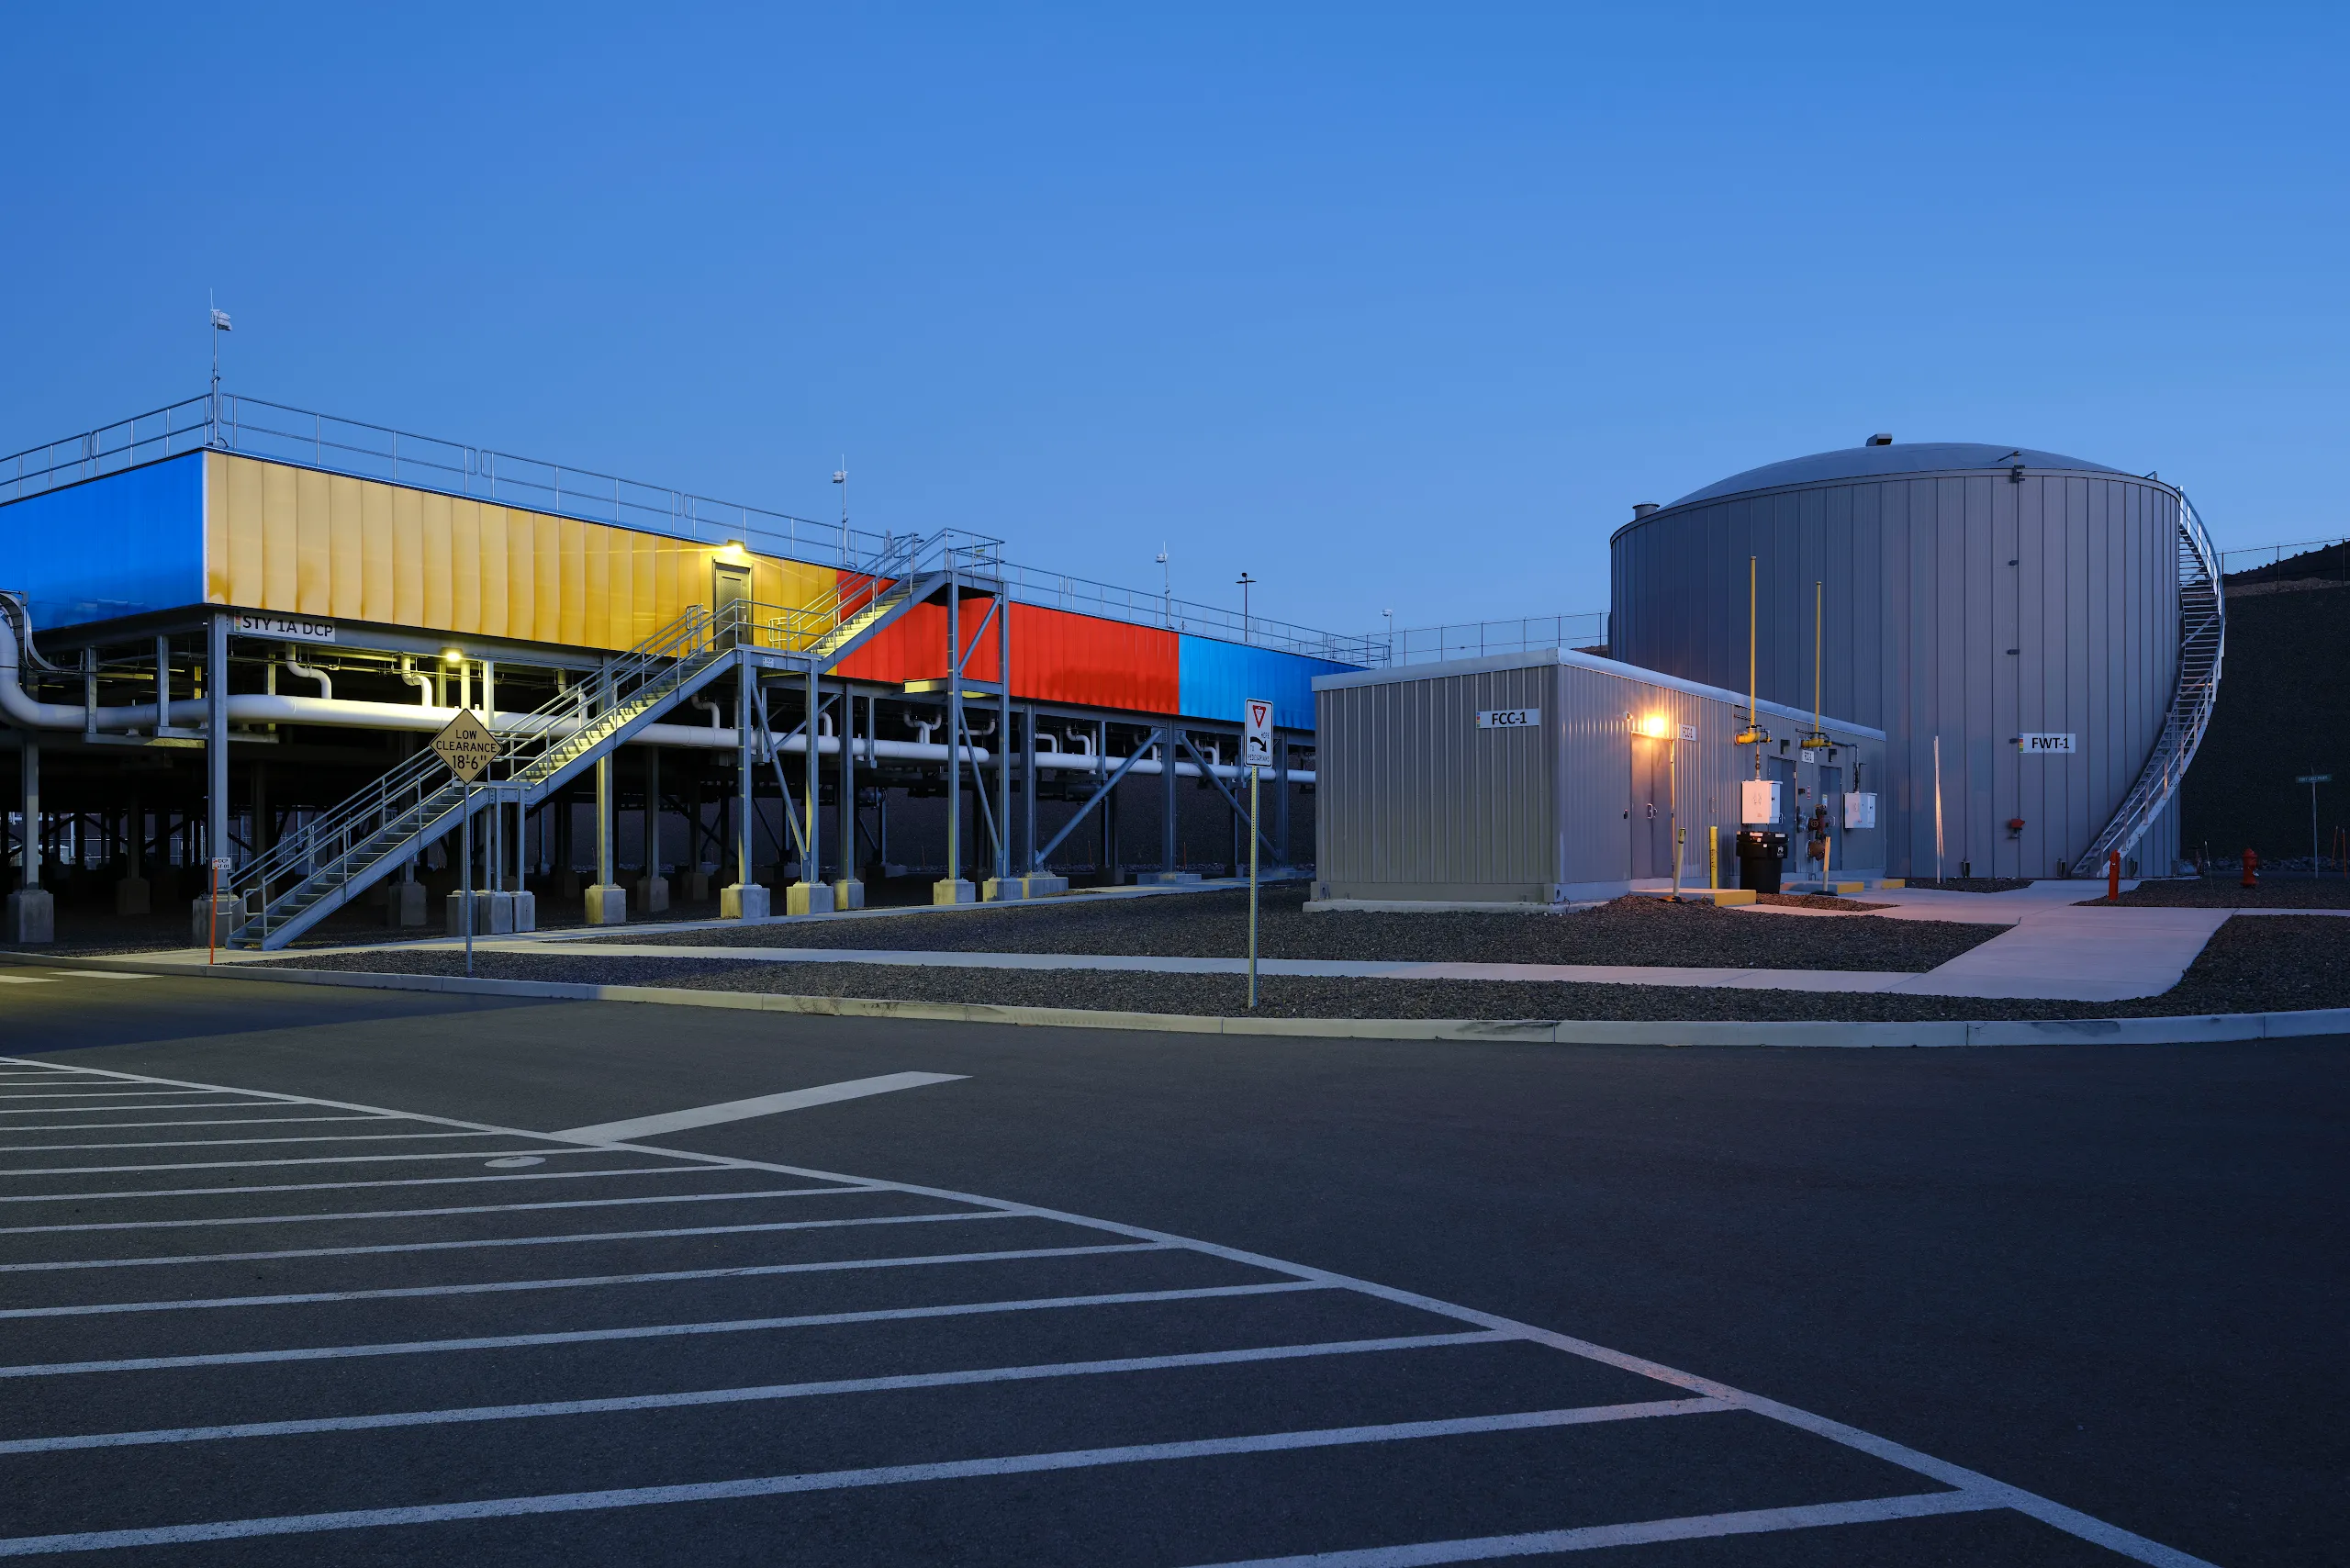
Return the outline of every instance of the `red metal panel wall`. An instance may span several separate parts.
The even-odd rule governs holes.
[[[1177,708],[1180,687],[1180,638],[1175,633],[1017,603],[1011,608],[1014,698],[1151,713],[1173,713]],[[840,674],[851,679],[895,683],[944,677],[946,667],[946,610],[941,603],[916,606],[840,666]],[[990,627],[966,670],[972,678],[992,680],[997,675],[994,630]],[[988,600],[966,600],[961,622],[968,642],[986,611]]]

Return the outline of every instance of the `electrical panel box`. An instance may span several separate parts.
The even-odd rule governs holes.
[[[1843,826],[1848,830],[1869,830],[1876,827],[1876,812],[1877,796],[1873,792],[1846,792],[1843,797]]]
[[[1782,783],[1774,779],[1749,779],[1740,782],[1741,823],[1776,824],[1782,821]]]

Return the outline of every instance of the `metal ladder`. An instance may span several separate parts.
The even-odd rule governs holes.
[[[2102,874],[2112,853],[2127,857],[2174,796],[2193,760],[2216,704],[2224,647],[2224,606],[2219,556],[2199,515],[2182,494],[2177,533],[2177,554],[2180,634],[2177,678],[2163,728],[2144,767],[2115,813],[2071,868],[2076,878]]]
[[[226,890],[242,895],[263,892],[259,911],[227,940],[229,946],[256,950],[279,949],[492,803],[535,804],[733,666],[741,639],[735,628],[698,605],[639,646],[611,660],[530,714],[501,725],[493,788],[469,787],[457,780],[435,751],[422,750],[239,870]]]

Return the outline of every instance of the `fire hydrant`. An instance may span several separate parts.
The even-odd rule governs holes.
[[[2108,872],[2108,898],[2109,902],[2118,902],[2120,892],[2121,868],[2121,854],[2117,851],[2109,851]]]
[[[2258,887],[2257,870],[2258,867],[2258,857],[2255,849],[2247,846],[2243,852],[2241,886],[2249,889]]]

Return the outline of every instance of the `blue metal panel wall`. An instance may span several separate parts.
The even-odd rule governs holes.
[[[204,602],[204,454],[192,453],[0,506],[0,588],[27,593],[37,629],[67,625]]]
[[[1242,722],[1244,702],[1250,698],[1270,698],[1275,705],[1276,727],[1311,732],[1315,726],[1314,677],[1358,668],[1340,663],[1185,634],[1180,644],[1179,706],[1181,716],[1238,725]]]

